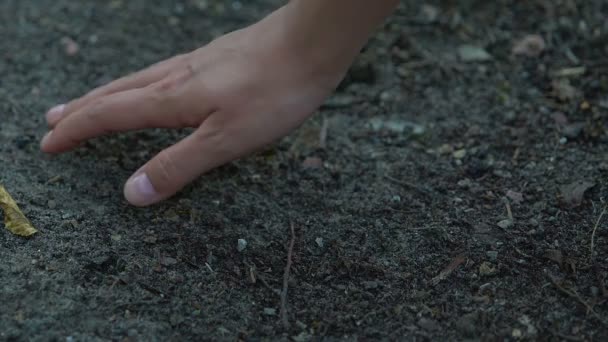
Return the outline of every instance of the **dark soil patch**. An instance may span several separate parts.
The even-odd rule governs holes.
[[[366,49],[334,98],[300,130],[263,153],[212,171],[171,201],[149,209],[131,208],[122,198],[122,182],[155,152],[177,140],[183,132],[147,131],[94,140],[74,152],[53,159],[38,151],[38,141],[45,130],[42,113],[50,106],[178,52],[191,50],[216,36],[255,21],[277,5],[277,1],[234,2],[216,1],[132,1],[3,0],[0,6],[0,178],[41,232],[33,240],[22,240],[0,229],[0,340],[164,340],[292,338],[301,342],[312,338],[440,340],[484,339],[601,340],[608,339],[608,214],[597,226],[591,251],[592,232],[606,204],[608,165],[608,4],[604,1],[444,1],[428,8],[415,1],[407,1]],[[529,34],[541,34],[547,46],[539,57],[512,57],[512,44]],[[280,321],[281,292],[293,222],[296,234],[287,301],[289,328]],[[464,63],[456,53],[463,44],[482,47],[492,56],[489,61]],[[74,56],[66,56],[63,38],[73,39],[80,48]],[[577,182],[589,182],[595,185],[578,196],[576,187],[563,187]],[[572,76],[555,76],[561,69],[582,66]],[[319,145],[319,134],[325,122],[328,129],[325,147]],[[242,253],[237,250],[237,239],[248,241]]]

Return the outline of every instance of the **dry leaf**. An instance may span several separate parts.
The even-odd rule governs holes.
[[[32,225],[19,208],[15,201],[0,183],[0,206],[4,213],[4,223],[6,228],[14,234],[24,237],[29,237],[38,232]]]
[[[510,190],[508,190],[506,194],[506,196],[510,199],[516,204],[522,203],[524,199],[522,193]]]
[[[578,181],[571,184],[567,185],[561,187],[561,192],[564,202],[567,206],[571,208],[578,207],[582,203],[585,192],[595,186],[595,183],[586,181]]]
[[[562,101],[569,101],[575,99],[579,94],[579,90],[572,86],[568,79],[559,79],[552,82],[553,95]]]
[[[554,249],[549,249],[545,251],[544,256],[544,257],[557,263],[560,267],[560,268],[563,267],[563,260],[564,262],[563,254],[560,250]]]
[[[574,259],[567,257],[565,257],[561,250],[553,249],[547,249],[544,254],[544,257],[548,259],[553,261],[558,264],[561,270],[572,273],[576,273],[576,263]]]

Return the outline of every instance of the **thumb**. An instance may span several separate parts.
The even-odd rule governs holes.
[[[163,200],[169,198],[206,171],[235,159],[237,157],[233,148],[226,148],[224,134],[220,131],[211,131],[203,126],[178,143],[162,151],[137,171],[126,183],[124,189],[124,196],[131,204],[140,207],[148,206]]]

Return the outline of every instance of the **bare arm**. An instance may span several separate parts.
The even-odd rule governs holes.
[[[287,25],[293,33],[291,35],[294,45],[301,46],[315,46],[325,53],[325,57],[348,58],[357,54],[373,32],[398,5],[399,0],[293,0],[285,9],[291,14],[285,17],[290,21]]]

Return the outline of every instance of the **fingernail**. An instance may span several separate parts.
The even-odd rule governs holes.
[[[42,139],[41,142],[41,148],[44,148],[48,143],[53,132],[51,129]]]
[[[49,110],[46,114],[46,118],[48,122],[54,122],[58,120],[62,117],[65,108],[65,104],[61,104],[54,107]]]
[[[134,205],[139,206],[150,204],[154,201],[158,194],[154,188],[148,177],[145,173],[141,173],[130,180],[126,184],[124,193],[126,198],[130,203]]]

